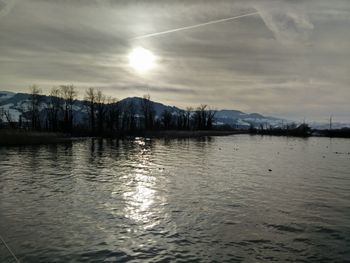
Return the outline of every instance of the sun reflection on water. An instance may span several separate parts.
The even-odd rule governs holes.
[[[132,158],[132,172],[127,174],[126,183],[126,190],[122,195],[125,202],[124,211],[124,216],[143,226],[143,228],[150,228],[158,224],[154,214],[160,211],[155,211],[155,203],[157,196],[157,182],[158,180],[153,171],[158,169],[156,164],[152,162],[152,151],[151,146],[143,139],[137,139],[135,142],[136,148]]]
[[[146,223],[150,223],[152,217],[151,206],[154,202],[154,196],[156,191],[146,186],[144,182],[139,181],[133,191],[127,192],[123,195],[125,199],[127,204],[125,208],[125,216],[137,222]],[[139,177],[143,175],[138,175],[135,177]]]

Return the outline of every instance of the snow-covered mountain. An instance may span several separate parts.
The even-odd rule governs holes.
[[[252,125],[257,127],[261,125],[274,127],[279,126],[284,122],[285,125],[288,121],[277,118],[264,116],[257,113],[246,113],[236,110],[217,110],[215,117],[215,125],[228,125],[232,127],[248,128]],[[12,120],[15,121],[19,120],[19,116],[28,111],[29,111],[29,94],[21,93],[16,93],[4,91],[0,91],[0,108],[9,112]],[[165,104],[152,101],[153,107],[156,113],[156,116],[160,117],[165,110],[172,112],[174,116],[183,110],[174,106],[163,105]],[[87,116],[85,101],[77,100],[74,107],[75,121],[79,122],[84,120]],[[136,97],[130,97],[117,102],[122,108],[131,103],[135,106],[136,114],[141,115],[141,108],[142,98]],[[41,108],[42,110],[46,108],[49,102],[49,96],[41,95]],[[2,121],[6,121],[4,117]]]
[[[322,130],[326,130],[330,128],[330,124],[326,122],[312,122],[309,124],[312,128]],[[350,128],[350,123],[340,122],[333,122],[331,126],[332,126],[332,130],[333,129]]]
[[[250,125],[257,126],[264,125],[275,127],[280,126],[284,123],[285,125],[288,121],[281,119],[272,117],[264,116],[258,113],[246,113],[236,110],[220,110],[216,113],[215,117],[217,124],[224,124],[236,127],[244,128],[252,126]]]
[[[0,102],[8,99],[14,96],[16,93],[12,92],[4,91],[0,91]]]

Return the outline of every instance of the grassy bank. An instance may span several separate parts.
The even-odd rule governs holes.
[[[69,142],[73,140],[71,136],[59,133],[40,132],[32,131],[5,130],[0,130],[0,146],[21,145],[30,145],[45,144],[60,143]]]
[[[93,136],[91,137],[119,138],[141,137],[154,138],[189,138],[211,136],[225,136],[229,135],[238,134],[249,133],[245,131],[225,131],[203,130],[199,131],[177,130],[146,131],[140,131],[129,133],[123,133],[125,134],[118,133],[97,135],[85,134],[76,134],[77,137],[74,137],[68,134],[48,132],[27,131],[13,130],[0,130],[0,146],[21,145],[27,145],[48,144],[69,142],[80,138]]]

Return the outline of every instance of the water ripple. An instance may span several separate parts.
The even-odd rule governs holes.
[[[59,145],[0,148],[0,233],[8,242],[22,262],[264,262],[268,261],[287,262],[344,262],[350,258],[350,224],[349,203],[350,181],[348,155],[335,153],[349,152],[350,140],[317,138],[304,139],[277,137],[237,136],[170,140],[160,139],[110,140],[92,139]],[[0,244],[0,262],[10,262],[11,258],[6,250]]]

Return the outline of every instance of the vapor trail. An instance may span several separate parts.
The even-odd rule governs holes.
[[[131,40],[136,40],[141,39],[158,36],[161,35],[175,32],[192,29],[195,28],[201,27],[214,24],[223,22],[233,20],[244,17],[258,14],[258,12],[252,12],[254,13],[250,13],[236,16],[222,19],[216,20],[211,21],[195,25],[178,28],[164,31],[160,32],[153,33],[135,37],[130,39]]]

